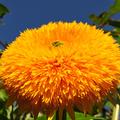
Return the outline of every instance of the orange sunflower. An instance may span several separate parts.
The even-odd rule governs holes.
[[[36,115],[39,111],[44,112],[48,115],[48,120],[52,118],[55,111],[59,110],[60,120],[64,109],[69,113],[72,120],[75,120],[74,112],[73,107],[76,106],[81,111],[85,112],[89,112],[94,104],[94,103],[99,102],[109,93],[115,92],[114,91],[119,82],[120,70],[120,51],[119,46],[109,33],[106,33],[102,30],[96,29],[96,27],[85,24],[81,22],[79,23],[74,22],[70,23],[64,22],[59,22],[55,23],[51,23],[44,25],[39,28],[35,29],[28,29],[22,33],[11,43],[3,53],[1,58],[0,75],[4,82],[4,85],[9,94],[11,101],[17,100],[18,103],[22,110],[31,111]]]

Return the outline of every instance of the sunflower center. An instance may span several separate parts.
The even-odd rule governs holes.
[[[62,43],[64,42],[58,41],[54,41],[56,42],[52,42],[52,44],[54,47],[58,47],[64,44]]]

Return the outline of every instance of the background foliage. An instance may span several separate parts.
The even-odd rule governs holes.
[[[116,39],[116,43],[117,41],[120,45],[120,20],[113,19],[113,16],[119,13],[120,13],[120,0],[115,0],[113,5],[109,7],[110,8],[106,11],[104,11],[98,15],[93,14],[89,16],[89,17],[93,23],[95,25],[99,28],[105,29],[104,28],[107,26],[112,26],[112,29],[108,31],[109,30],[105,30],[105,32],[111,32],[111,35]],[[33,117],[32,113],[25,113],[19,110],[19,107],[15,101],[12,105],[6,105],[7,101],[9,101],[9,98],[6,92],[3,87],[2,82],[2,80],[0,80],[0,120],[34,120],[34,115]],[[79,111],[75,109],[75,112],[76,120],[111,120],[112,112],[113,108],[115,104],[120,104],[120,90],[119,85],[117,91],[116,95],[114,95],[114,99],[110,100],[109,101],[107,97],[103,103],[103,106],[100,110],[98,106],[94,106],[93,111],[91,111],[91,114],[87,115],[85,115]],[[4,17],[8,12],[9,14],[9,9],[5,6],[2,4],[0,4],[0,25],[3,21]],[[43,114],[39,113],[37,120],[46,120],[46,116]],[[3,50],[0,50],[0,56],[2,55],[2,51],[6,48],[7,44],[3,43],[1,39],[0,41],[0,45],[4,48]],[[67,115],[67,120],[70,120],[70,118],[68,114]],[[55,117],[54,118],[55,120]]]

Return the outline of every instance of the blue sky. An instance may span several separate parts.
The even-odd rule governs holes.
[[[16,38],[19,34],[21,32],[25,29],[28,28],[33,28],[38,27],[43,24],[46,24],[51,21],[71,21],[75,20],[79,22],[80,21],[91,23],[90,18],[89,20],[89,15],[92,13],[98,14],[108,9],[108,7],[112,4],[114,0],[0,0],[0,3],[2,3],[7,6],[10,10],[10,13],[5,16],[4,20],[4,24],[1,26],[0,27],[0,40],[4,41],[5,42],[10,42]]]

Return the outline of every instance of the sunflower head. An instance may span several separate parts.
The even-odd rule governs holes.
[[[109,33],[105,33],[101,30],[95,28],[97,27],[88,25],[88,24],[72,22],[73,23],[61,22],[51,23],[42,26],[36,29],[27,29],[16,38],[16,40],[11,43],[3,53],[1,60],[1,66],[0,75],[4,82],[4,85],[9,94],[12,101],[17,100],[17,101],[21,108],[28,111],[32,111],[36,114],[40,111],[45,112],[49,115],[53,114],[58,109],[62,111],[65,109],[69,112],[72,119],[74,119],[73,108],[75,106],[82,111],[89,112],[94,104],[100,102],[108,94],[114,92],[116,87],[119,82],[120,68],[120,51],[119,46],[112,37]]]

